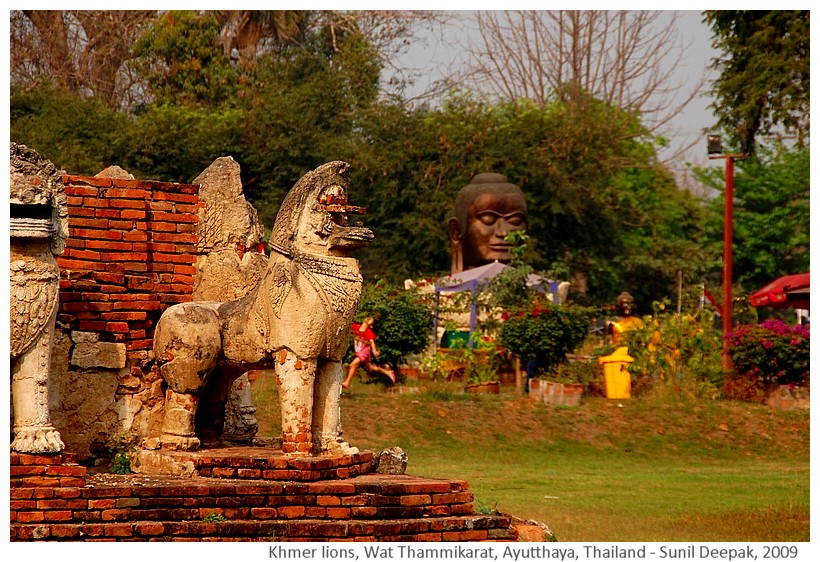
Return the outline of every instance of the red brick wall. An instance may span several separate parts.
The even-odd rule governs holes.
[[[163,310],[175,303],[191,300],[195,277],[198,212],[203,205],[198,197],[199,185],[64,175],[69,211],[69,236],[64,254],[57,259],[61,275],[59,321],[72,330],[99,332],[101,341],[124,343],[129,357],[152,346],[153,329]]]

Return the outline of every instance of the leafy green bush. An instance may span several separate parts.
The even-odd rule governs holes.
[[[644,317],[644,327],[625,332],[625,338],[629,353],[635,360],[628,368],[635,378],[663,382],[673,385],[679,385],[685,382],[695,383],[697,391],[716,397],[725,375],[722,365],[722,344],[720,332],[714,328],[714,316],[709,310],[699,310],[691,314],[678,314],[667,313],[665,303],[656,301],[653,305],[654,315]]]
[[[801,325],[790,326],[780,320],[772,319],[757,325],[740,325],[728,335],[729,349],[735,373],[730,382],[733,388],[740,388],[764,390],[771,385],[802,385],[807,383],[809,379],[810,345],[809,328]]]
[[[551,371],[560,364],[566,361],[566,355],[576,350],[586,339],[590,323],[588,308],[571,305],[556,305],[550,302],[543,296],[538,296],[528,305],[519,307],[515,310],[502,313],[501,317],[503,321],[500,328],[499,337],[500,344],[523,360],[539,359],[541,368],[547,372]]]
[[[546,280],[546,274],[540,275],[523,260],[530,237],[522,231],[512,231],[504,240],[513,245],[511,264],[489,282],[485,289],[476,298],[476,303],[484,318],[479,324],[481,329],[490,334],[496,333],[500,346],[524,361],[537,359],[541,370],[548,373],[554,373],[557,366],[567,361],[566,355],[576,350],[586,339],[590,324],[590,309],[572,304],[555,305],[547,294],[530,285],[531,276],[537,275]]]
[[[131,130],[131,120],[128,115],[109,109],[96,97],[87,99],[76,93],[57,88],[47,82],[30,89],[12,87],[10,94],[10,138],[16,142],[38,151],[40,155],[73,174],[95,174],[111,163],[123,164],[122,148],[124,135]]]
[[[413,289],[407,290],[388,285],[382,282],[365,285],[355,319],[359,322],[370,316],[377,318],[374,330],[377,335],[377,345],[380,352],[380,361],[390,363],[395,371],[406,355],[420,353],[431,343],[433,324],[432,306],[429,295],[424,295]]]

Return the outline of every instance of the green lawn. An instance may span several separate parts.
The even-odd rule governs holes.
[[[683,392],[660,391],[622,401],[586,396],[579,408],[552,408],[517,395],[508,387],[499,395],[465,395],[459,384],[410,381],[407,386],[419,386],[418,393],[392,394],[382,385],[357,382],[342,397],[344,437],[357,447],[378,451],[397,444],[409,454],[408,474],[468,480],[477,509],[492,509],[548,524],[559,541],[721,541],[808,541],[810,527],[809,412],[781,412],[758,404],[695,398]],[[262,435],[278,435],[278,402],[271,378],[263,377],[253,385]]]

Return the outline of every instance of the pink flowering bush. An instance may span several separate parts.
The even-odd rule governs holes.
[[[808,326],[787,324],[779,320],[768,320],[758,325],[741,325],[727,335],[731,357],[736,375],[731,382],[737,388],[757,389],[762,390],[774,384],[806,385],[809,381],[810,344]]]

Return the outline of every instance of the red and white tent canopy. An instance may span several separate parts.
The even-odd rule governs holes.
[[[765,306],[777,308],[787,308],[792,307],[802,309],[809,309],[810,293],[810,273],[805,273],[781,277],[768,284],[748,298],[754,307],[761,307]]]

